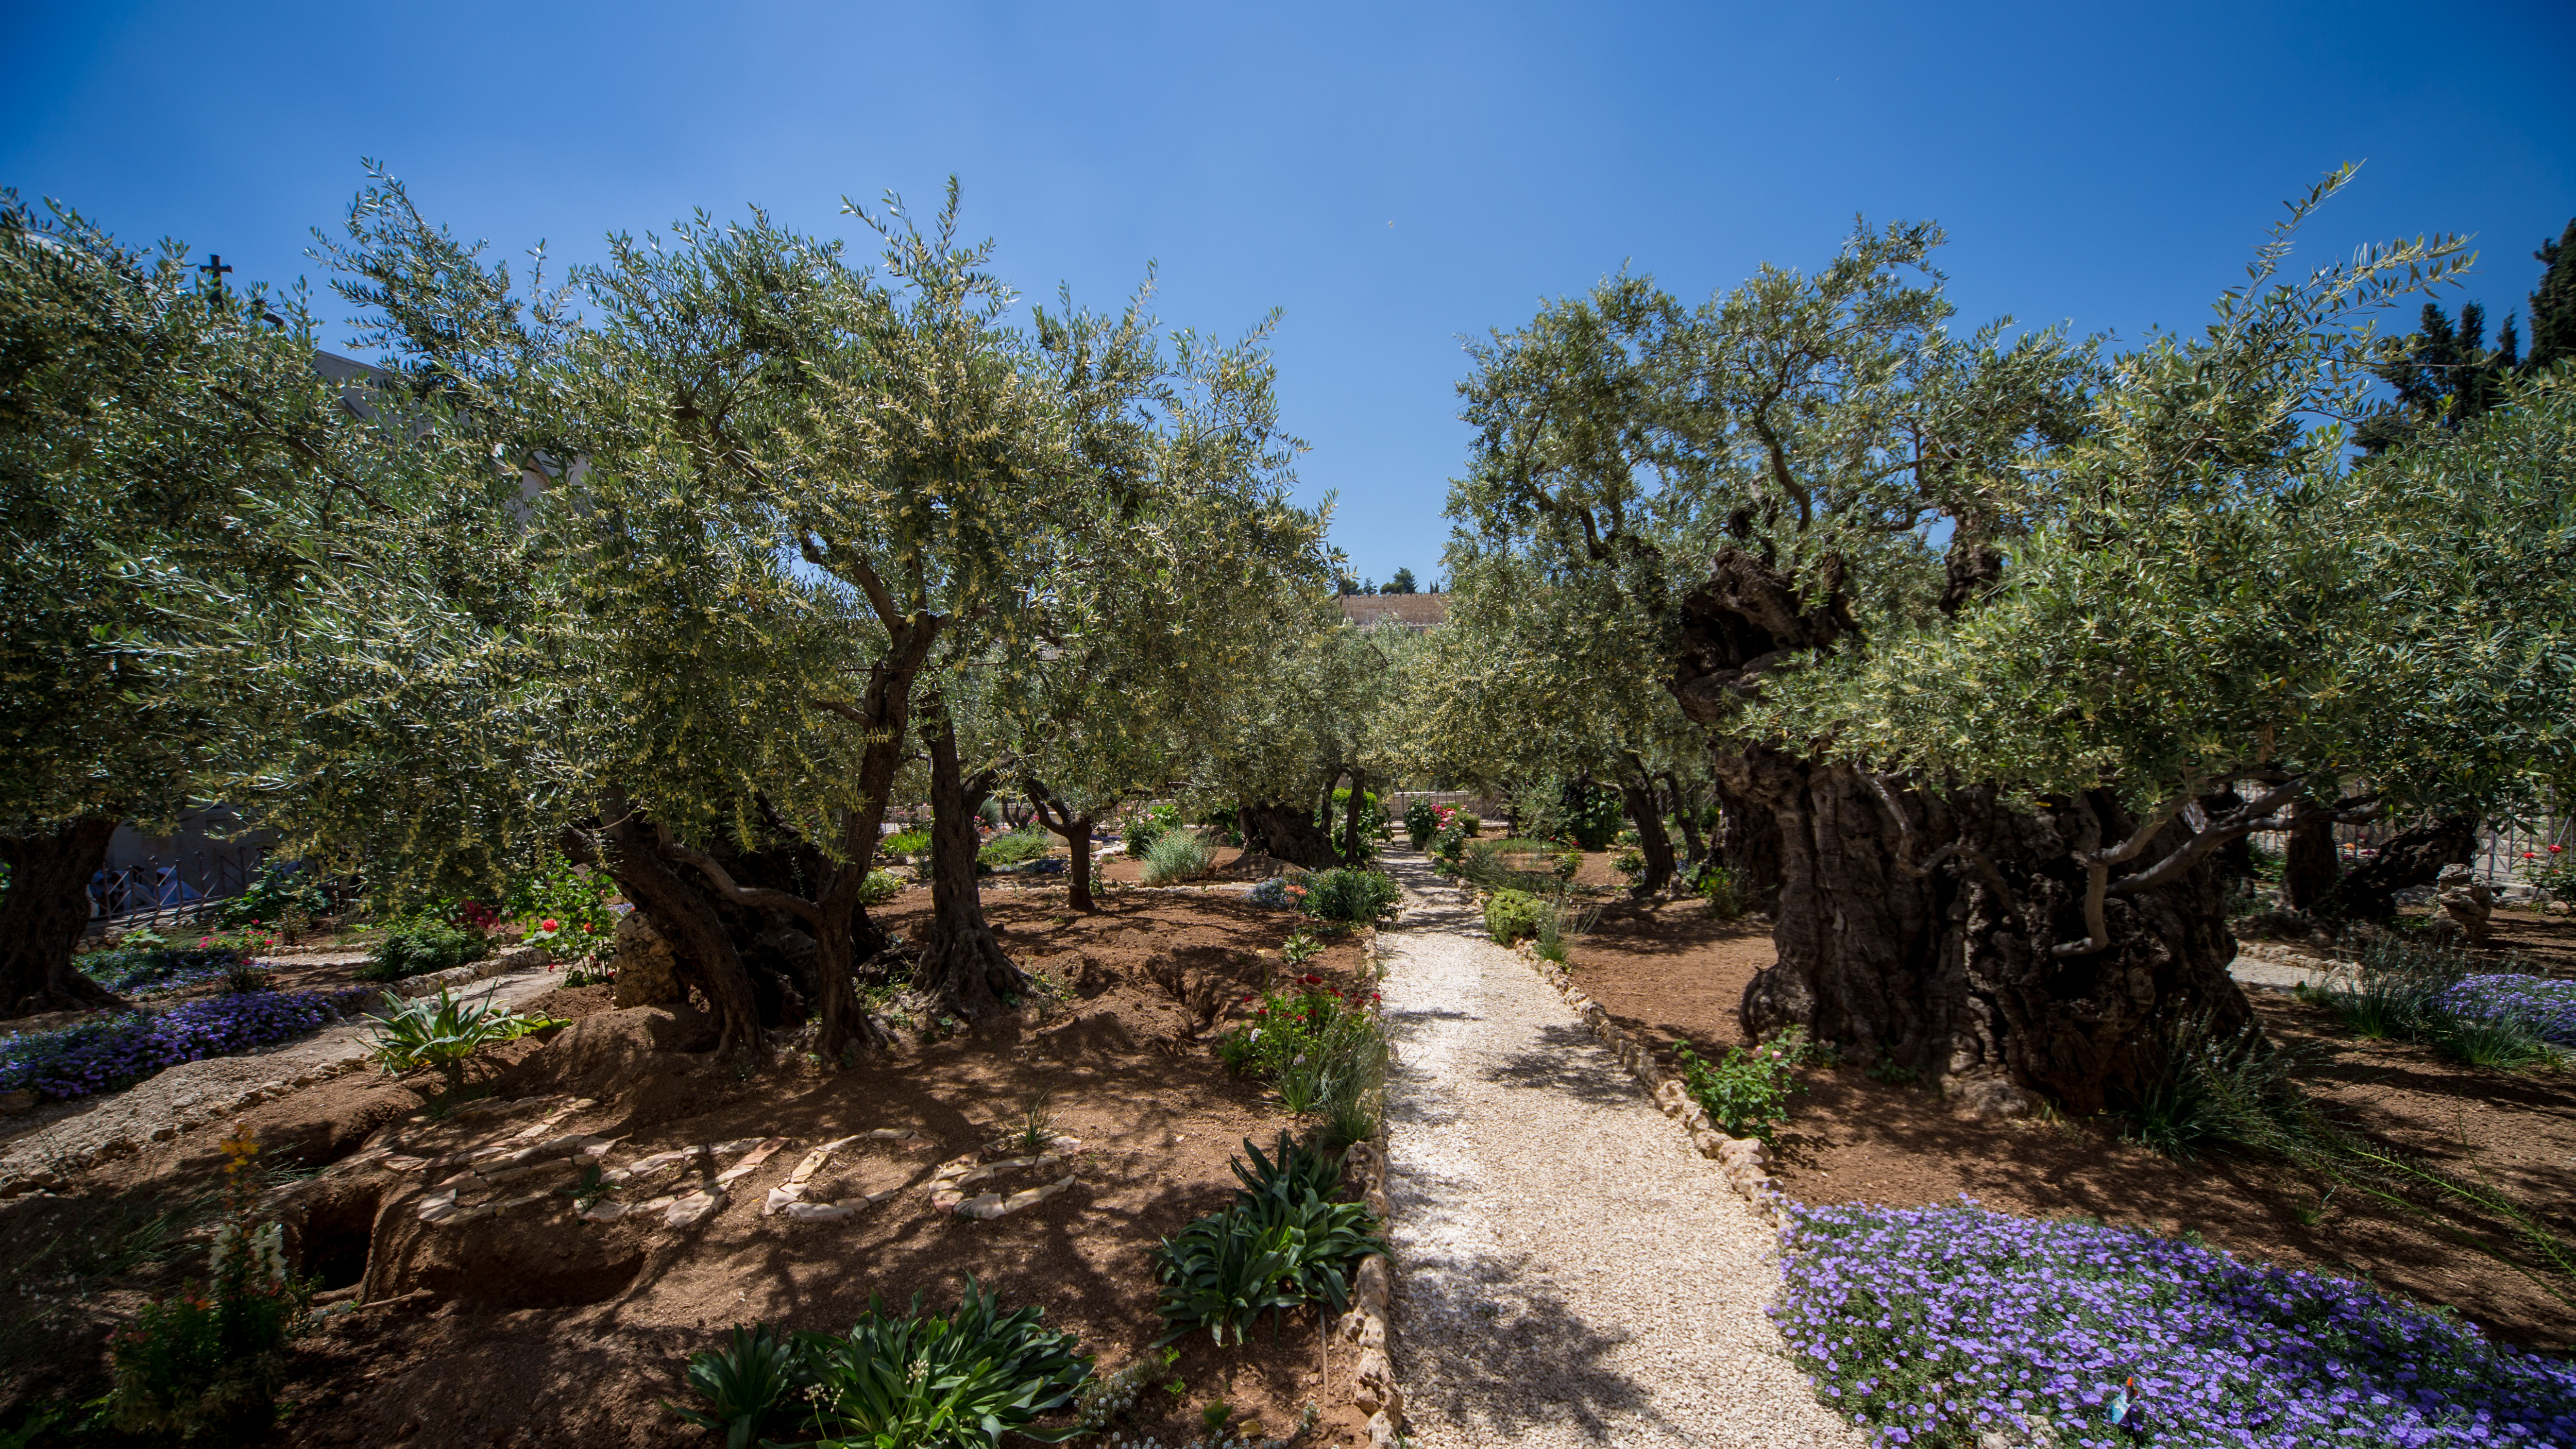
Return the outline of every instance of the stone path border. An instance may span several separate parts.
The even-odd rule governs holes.
[[[1365,1415],[1373,1449],[1395,1449],[1402,1443],[1403,1399],[1392,1365],[1392,1327],[1389,1314],[1393,1284],[1393,1263],[1385,1254],[1372,1254],[1361,1260],[1353,1275],[1351,1305],[1339,1323],[1340,1336],[1359,1350],[1353,1374],[1352,1403]],[[1385,1187],[1389,1155],[1388,1128],[1382,1112],[1378,1130],[1370,1140],[1351,1145],[1344,1169],[1357,1175],[1362,1201],[1379,1220],[1382,1235],[1392,1233],[1392,1204]],[[1362,967],[1372,982],[1383,976],[1383,947],[1377,928],[1365,928]]]

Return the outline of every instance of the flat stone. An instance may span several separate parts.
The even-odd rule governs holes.
[[[702,1189],[680,1198],[666,1211],[664,1220],[666,1227],[685,1230],[700,1226],[720,1211],[726,1200],[722,1192]]]
[[[576,1216],[587,1221],[600,1222],[613,1222],[630,1212],[629,1207],[603,1198],[578,1211]]]
[[[846,1219],[854,1215],[855,1209],[845,1204],[816,1204],[797,1201],[786,1205],[782,1210],[788,1218],[798,1221],[834,1221]]]

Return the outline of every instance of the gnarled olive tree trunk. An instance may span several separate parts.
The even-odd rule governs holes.
[[[924,933],[915,979],[954,1012],[970,1020],[994,1016],[1008,1008],[1004,998],[1025,995],[1029,978],[1007,957],[982,910],[975,868],[980,844],[975,825],[978,809],[993,787],[995,776],[987,770],[969,779],[962,774],[954,726],[942,713],[924,732],[929,751],[933,821],[931,851],[933,899],[932,919]]]
[[[1623,803],[1640,838],[1640,847],[1646,867],[1632,889],[1632,895],[1643,900],[1669,888],[1675,874],[1675,861],[1670,837],[1664,826],[1660,797],[1651,778],[1638,775],[1622,778],[1619,785]]]
[[[1881,779],[1850,766],[1726,741],[1721,733],[1712,757],[1731,822],[1739,807],[1773,824],[1779,852],[1774,937],[1780,959],[1750,983],[1741,1009],[1745,1030],[1761,1035],[1795,1023],[1858,1054],[1928,1071],[1970,1107],[2019,1111],[2035,1089],[2082,1113],[2141,1093],[2163,1070],[2162,1030],[2183,1016],[2207,1011],[2222,1030],[2247,1020],[2250,1008],[2224,968],[2233,955],[2218,872],[2205,855],[2152,880],[2141,872],[2184,850],[2194,837],[2178,816],[2134,844],[2130,887],[2113,880],[2101,902],[2103,936],[2094,938],[2086,910],[2095,860],[2141,833],[2107,792],[2015,811],[1990,786]],[[1730,549],[1686,607],[1685,650],[1674,693],[1694,719],[1720,729],[1767,668],[1797,652],[1829,648],[1852,628],[1826,583],[1822,601],[1802,599],[1788,575]]]
[[[2321,907],[2328,914],[2355,920],[2386,921],[2396,914],[2395,892],[2407,888],[2434,884],[2444,866],[2469,863],[2475,852],[2479,817],[2465,814],[2441,817],[2409,829],[2383,843],[2372,858],[2343,874]]]
[[[1237,817],[1246,851],[1258,850],[1285,862],[1312,869],[1325,869],[1341,863],[1328,832],[1316,823],[1314,807],[1308,804],[1252,802],[1239,803]]]
[[[0,894],[0,1017],[123,1005],[121,998],[73,968],[73,954],[89,920],[88,886],[100,870],[118,821],[107,816],[83,816],[54,828],[0,836],[0,861],[8,865],[8,885]]]

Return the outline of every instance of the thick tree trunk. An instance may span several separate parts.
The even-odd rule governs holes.
[[[2286,909],[2310,912],[2321,910],[2333,894],[2340,873],[2332,818],[2322,813],[2296,822],[2289,833],[2282,874],[2281,905]]]
[[[1323,869],[1339,863],[1328,833],[1316,825],[1314,810],[1308,805],[1243,802],[1238,809],[1238,819],[1247,851],[1258,849],[1282,861],[1312,869]]]
[[[978,854],[977,812],[991,787],[992,775],[984,772],[970,782],[962,776],[953,724],[942,715],[925,732],[931,761],[933,910],[917,966],[917,980],[955,1014],[969,1020],[982,1020],[1008,1009],[1004,998],[1025,995],[1029,980],[1006,955],[982,911],[975,868]]]
[[[1795,1023],[1867,1060],[1885,1059],[1927,1071],[1972,1108],[2011,1111],[2025,1106],[2013,1086],[2039,1090],[2080,1114],[2138,1099],[2164,1075],[2163,1031],[2181,1018],[2206,1012],[2222,1031],[2248,1021],[2251,1009],[2225,969],[2234,952],[2217,871],[2205,860],[2164,885],[2104,902],[2109,941],[2102,949],[2059,956],[2054,947],[2085,942],[2086,868],[2074,857],[2137,828],[2108,795],[2058,802],[2027,816],[2002,807],[1993,789],[1894,793],[1903,827],[1866,774],[1756,748],[1727,766],[1738,788],[1764,798],[1784,825],[1783,887],[1774,938],[1780,960],[1750,983],[1741,1011],[1746,1031],[1761,1035]],[[2174,820],[2151,843],[2140,869],[2182,847],[2190,828]],[[1908,867],[1948,847],[1958,848],[1921,875]]]
[[[611,798],[608,823],[602,828],[610,849],[604,865],[621,891],[672,949],[676,975],[706,996],[718,1027],[717,1053],[726,1060],[759,1055],[761,1018],[753,982],[725,922],[712,901],[663,854],[652,825],[621,798]]]
[[[1367,859],[1367,842],[1361,837],[1361,824],[1367,792],[1365,772],[1354,766],[1350,771],[1350,784],[1346,810],[1342,859],[1346,865],[1354,867],[1364,865]]]
[[[2205,1012],[2222,1031],[2250,1020],[2250,1006],[2224,969],[2234,953],[2217,872],[2205,857],[2159,885],[2109,896],[2103,904],[2104,939],[2093,941],[2084,911],[2091,873],[2077,855],[2126,839],[2137,827],[2106,794],[2054,802],[2029,815],[2005,808],[1997,790],[1978,785],[1923,791],[1773,749],[1724,743],[1723,728],[1774,663],[1832,646],[1851,629],[1830,561],[1815,571],[1821,594],[1803,598],[1791,576],[1731,547],[1713,561],[1712,582],[1686,600],[1674,694],[1688,715],[1720,734],[1712,756],[1726,818],[1728,865],[1744,870],[1737,832],[1769,833],[1779,849],[1774,939],[1780,958],[1748,985],[1741,1013],[1746,1031],[1759,1035],[1797,1024],[1860,1055],[1928,1070],[1960,1104],[1983,1111],[2025,1110],[2035,1089],[2081,1114],[2139,1096],[2164,1075],[2163,1033],[2180,1019]],[[2126,870],[2140,873],[2184,846],[2191,827],[2170,819]]]
[[[1632,895],[1639,899],[1649,898],[1667,889],[1674,878],[1674,859],[1670,839],[1664,827],[1659,801],[1651,781],[1641,779],[1633,781],[1623,780],[1620,785],[1623,801],[1638,833],[1646,868],[1632,889]]]
[[[1033,777],[1024,780],[1038,822],[1067,842],[1070,858],[1068,873],[1068,903],[1074,911],[1090,914],[1098,910],[1092,894],[1092,833],[1100,806],[1094,801],[1091,812],[1076,816],[1042,783]]]
[[[8,864],[8,885],[0,895],[0,1016],[15,1017],[44,1012],[123,1006],[121,998],[73,968],[73,954],[90,918],[88,887],[102,867],[117,821],[103,816],[84,816],[56,829],[0,837],[0,861]]]
[[[2386,921],[2396,916],[2395,893],[2401,889],[2434,884],[2444,866],[2469,863],[2476,849],[2478,816],[2454,814],[2408,829],[2386,842],[2371,859],[2343,874],[2324,903],[2326,913],[2355,920]]]
[[[1695,808],[1672,775],[1668,773],[1662,777],[1672,803],[1674,817],[1680,824],[1690,862],[1695,865],[1707,859]]]

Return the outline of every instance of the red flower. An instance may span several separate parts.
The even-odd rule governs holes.
[[[1312,974],[1308,974],[1301,977],[1301,981],[1305,984],[1310,985],[1319,985],[1323,982],[1320,976]]]
[[[2548,846],[2549,852],[2553,854],[2563,853],[2565,846],[2558,844],[2552,844]]]
[[[541,921],[541,929],[548,931],[555,931],[560,928],[556,919],[548,918]]]

